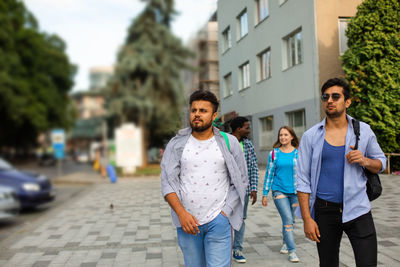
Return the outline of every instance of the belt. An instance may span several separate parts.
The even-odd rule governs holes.
[[[316,199],[316,203],[322,204],[324,206],[337,207],[343,209],[343,203],[337,203],[324,200],[317,197]]]

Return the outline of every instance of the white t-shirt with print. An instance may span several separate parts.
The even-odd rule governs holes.
[[[220,212],[225,203],[229,187],[229,181],[225,161],[216,141],[214,136],[207,140],[198,140],[191,135],[184,148],[181,160],[180,190],[182,199],[182,203],[186,211],[196,217],[200,225],[206,224],[214,219]]]

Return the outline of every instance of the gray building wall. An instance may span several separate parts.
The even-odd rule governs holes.
[[[274,142],[277,140],[277,136],[279,128],[284,125],[287,125],[286,117],[286,113],[295,110],[305,109],[306,124],[306,128],[308,129],[320,120],[319,114],[315,112],[316,103],[313,99],[311,100],[303,101],[297,103],[279,107],[262,112],[258,113],[252,115],[252,137],[253,144],[256,150],[258,161],[262,164],[266,164],[268,154],[270,150],[259,148],[261,147],[259,138],[257,138],[260,134],[261,130],[259,120],[264,117],[272,115],[274,116],[273,126],[274,132]],[[311,121],[313,123],[308,123]]]
[[[230,25],[232,37],[232,47],[226,51],[222,52],[222,41],[219,42],[220,62],[221,114],[236,111],[241,116],[251,117],[253,142],[255,146],[259,162],[266,164],[267,150],[260,150],[260,118],[273,115],[273,122],[274,140],[276,140],[278,127],[288,124],[286,113],[293,111],[305,109],[306,130],[320,120],[319,97],[318,52],[316,39],[314,1],[287,0],[282,6],[275,0],[269,0],[269,16],[257,25],[256,20],[257,8],[256,1],[226,0],[218,0],[218,7],[219,39],[224,31]],[[286,51],[283,44],[283,38],[301,27],[302,33],[302,63],[287,69],[283,68],[283,55]],[[256,71],[258,67],[257,54],[269,47],[271,51],[271,78],[257,82]],[[250,65],[250,87],[239,91],[239,67],[248,60]],[[248,19],[248,34],[238,41],[238,26],[237,17],[246,7]],[[230,72],[232,73],[232,83],[233,95],[224,98],[222,93],[224,76]]]

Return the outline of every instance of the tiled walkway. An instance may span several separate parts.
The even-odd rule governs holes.
[[[159,177],[154,177],[120,179],[117,184],[97,183],[91,186],[76,199],[47,214],[33,227],[21,233],[19,240],[0,250],[0,266],[154,266],[183,266],[183,258],[176,241],[176,230],[172,225],[169,206],[161,197]],[[266,209],[260,204],[261,196],[259,191],[259,201],[253,206],[249,206],[244,245],[244,253],[247,259],[247,264],[233,264],[233,266],[292,266],[285,255],[278,254],[281,243],[281,221],[273,202]],[[398,196],[400,192],[400,176],[381,175],[384,188],[383,196],[373,203],[373,213],[378,233],[379,266],[400,266],[400,205]],[[302,221],[298,220],[296,225],[295,234],[298,255],[301,261],[294,266],[318,266],[316,245],[304,238]],[[342,266],[355,266],[351,246],[344,234],[341,249],[340,259]]]

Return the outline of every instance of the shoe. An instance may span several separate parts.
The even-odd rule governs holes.
[[[295,252],[291,252],[290,254],[289,252],[289,261],[292,262],[299,262],[299,258],[297,256]]]
[[[284,243],[281,248],[280,251],[281,254],[288,254],[288,250],[286,244]]]
[[[241,251],[234,251],[233,254],[233,258],[236,262],[241,263],[246,263],[246,259],[243,255]]]

